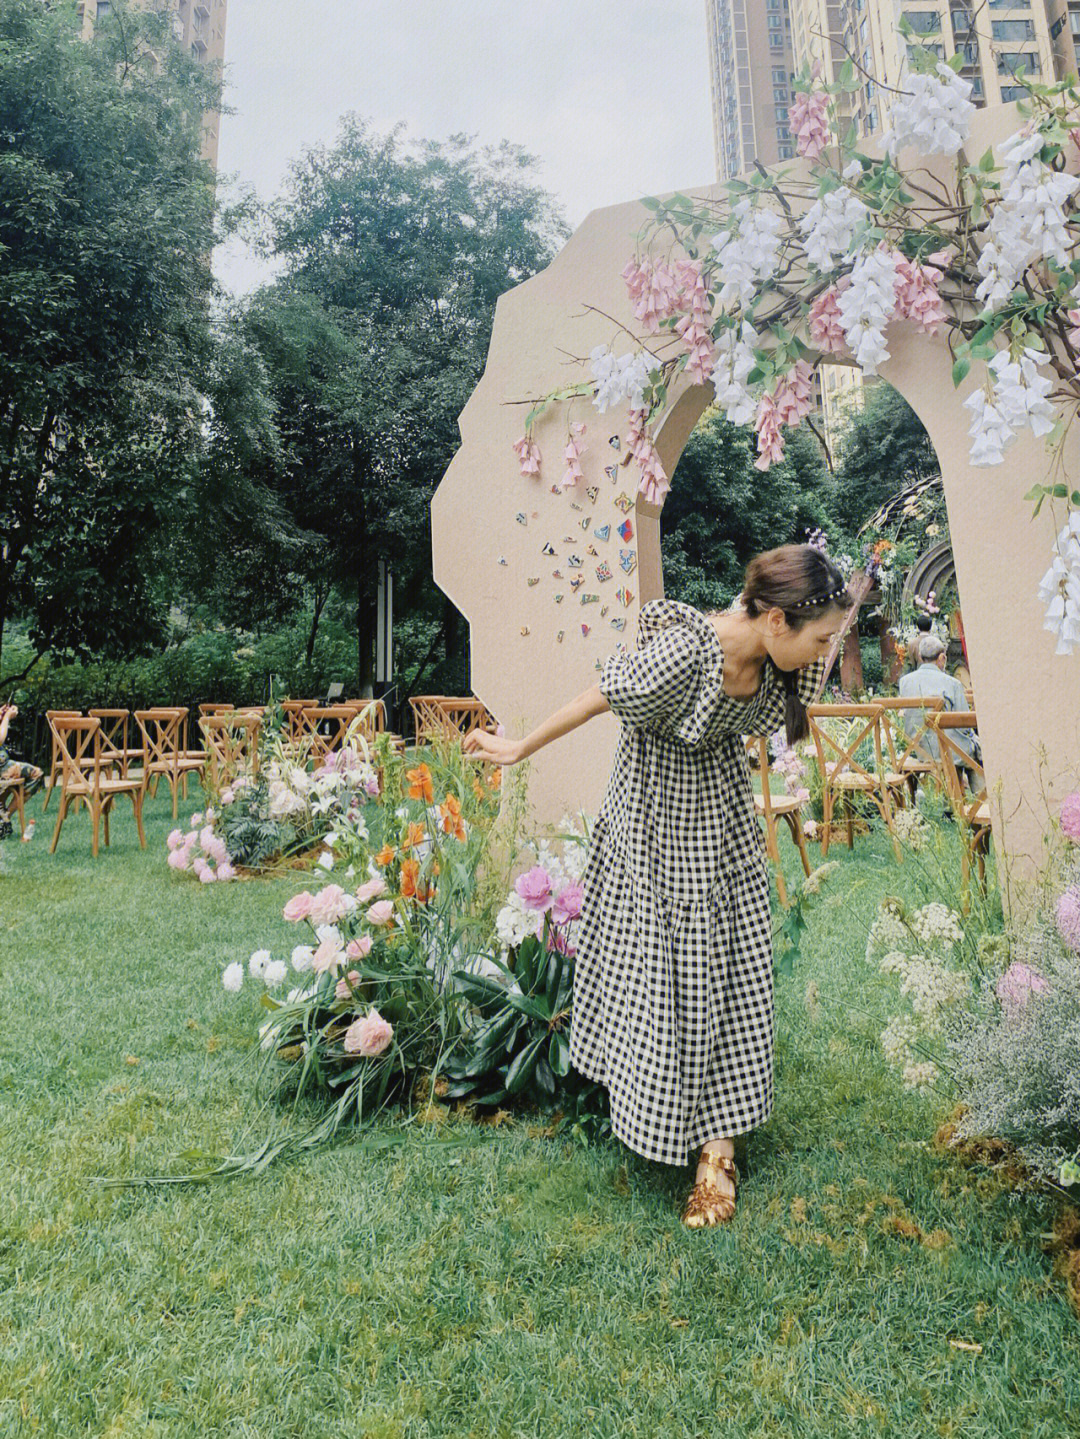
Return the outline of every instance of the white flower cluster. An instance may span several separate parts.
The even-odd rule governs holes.
[[[928,833],[928,827],[919,811],[913,808],[896,811],[894,818],[894,828],[899,841],[915,852],[922,850]]]
[[[1048,397],[1054,382],[1037,367],[1047,357],[1031,347],[1024,349],[1018,359],[1012,359],[1008,350],[1001,350],[987,365],[992,377],[992,393],[988,394],[985,388],[975,389],[964,402],[964,407],[972,411],[973,419],[968,432],[973,439],[968,459],[973,466],[986,466],[1003,463],[1003,450],[1015,438],[1016,430],[1028,424],[1036,436],[1048,434],[1054,427],[1057,417]]]
[[[1080,177],[1055,171],[1038,158],[1044,141],[1040,133],[1029,134],[1022,130],[1005,141],[998,151],[1006,161],[1001,180],[1001,195],[988,225],[986,242],[978,260],[978,269],[983,278],[976,290],[976,297],[990,308],[997,308],[1008,299],[1028,265],[1038,259],[1052,258],[1062,269],[1068,265],[1070,239],[1064,205],[1080,186]]]
[[[894,159],[900,146],[916,146],[921,154],[955,155],[967,138],[975,106],[970,99],[972,84],[960,77],[947,64],[939,63],[935,73],[909,73],[904,78],[904,95],[891,106],[890,127],[884,138],[887,154]]]
[[[936,1033],[940,1027],[940,1018],[945,1009],[957,1003],[970,992],[970,982],[964,973],[948,970],[934,957],[914,953],[908,959],[900,990],[901,995],[907,996],[915,1015],[921,1023],[924,1032]]]
[[[880,247],[856,259],[851,271],[850,283],[839,295],[837,303],[841,327],[850,348],[864,375],[876,375],[878,365],[890,357],[883,330],[895,312],[898,277],[895,254],[886,247]]]
[[[911,926],[922,942],[928,945],[936,945],[947,951],[962,941],[963,936],[960,915],[941,902],[933,902],[925,905],[911,915]]]
[[[628,400],[631,409],[644,408],[643,390],[649,385],[649,372],[660,368],[661,362],[657,357],[644,350],[632,352],[616,357],[608,346],[596,346],[590,352],[593,377],[597,387],[594,404],[599,413]]]
[[[769,277],[775,273],[783,226],[780,216],[764,206],[755,206],[749,197],[745,197],[734,207],[734,222],[730,228],[713,236],[711,243],[716,255],[721,284],[717,296],[718,305],[725,307],[738,303],[745,307],[753,300],[758,281]]]
[[[914,1019],[906,1015],[897,1015],[892,1018],[881,1036],[881,1043],[887,1061],[890,1065],[899,1066],[910,1059],[912,1047],[918,1038],[918,1029]]]
[[[1055,652],[1059,655],[1071,655],[1080,641],[1080,512],[1073,512],[1057,537],[1051,565],[1040,583],[1039,598],[1047,606],[1044,628],[1059,636]]]
[[[852,258],[855,234],[870,217],[870,210],[845,184],[818,199],[800,219],[798,225],[804,237],[807,258],[820,272],[825,273],[832,269],[836,260]]]
[[[533,846],[536,856],[536,863],[544,868],[551,878],[553,892],[557,892],[567,884],[580,882],[588,856],[588,825],[582,816],[572,816],[568,813],[563,815],[556,828],[559,835],[564,837],[560,849],[554,849],[549,841],[541,840]],[[509,949],[518,947],[529,935],[540,935],[543,927],[543,914],[527,908],[522,899],[512,887],[496,919],[496,935],[505,961]]]
[[[872,963],[879,953],[910,943],[910,934],[895,908],[887,901],[883,901],[869,931],[866,950],[866,961]]]
[[[915,1063],[910,1063],[904,1066],[902,1072],[902,1077],[905,1088],[925,1092],[931,1088],[938,1074],[938,1067],[931,1060]]]
[[[758,334],[745,319],[740,325],[723,331],[716,343],[717,355],[711,377],[718,403],[731,423],[742,426],[750,423],[756,415],[758,403],[747,387],[747,378],[756,365],[754,347],[758,341]]]
[[[261,949],[251,953],[248,964],[248,970],[253,978],[261,979],[268,989],[276,987],[283,983],[288,973],[287,967],[283,961],[273,959],[269,950]],[[244,978],[244,965],[239,962],[233,962],[227,966],[223,973],[222,980],[224,988],[231,993],[238,993],[242,987]]]

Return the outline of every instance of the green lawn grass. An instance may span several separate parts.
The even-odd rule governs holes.
[[[174,1170],[184,1150],[232,1151],[250,1118],[251,1040],[259,1017],[252,986],[233,998],[220,985],[222,966],[264,945],[285,954],[294,939],[279,910],[297,884],[279,880],[205,886],[165,868],[168,803],[147,804],[148,851],[140,853],[129,813],[116,819],[112,848],[91,862],[86,818],[66,822],[57,856],[47,855],[48,826],[28,845],[7,845],[0,887],[0,1436],[298,1436],[333,1439],[439,1436],[892,1436],[1065,1436],[1080,1433],[1080,1329],[1041,1244],[1055,1213],[1051,1201],[1010,1196],[994,1177],[931,1150],[930,1137],[943,1107],[904,1092],[882,1063],[877,1038],[889,998],[862,956],[868,923],[881,894],[910,892],[917,866],[897,868],[880,837],[863,838],[821,895],[795,975],[777,982],[777,1110],[748,1143],[737,1219],[729,1229],[686,1232],[678,1215],[692,1173],[649,1164],[615,1144],[590,1150],[543,1137],[529,1117],[500,1129],[461,1122],[416,1127],[385,1150],[350,1141],[243,1181],[160,1190],[106,1190],[99,1178]],[[803,1003],[809,980],[821,990],[816,1020]]]

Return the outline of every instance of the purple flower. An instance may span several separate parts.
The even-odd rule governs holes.
[[[997,983],[996,992],[1004,1007],[1014,1014],[1026,1006],[1029,995],[1034,992],[1045,993],[1049,986],[1044,976],[1026,964],[1016,961],[1006,970]]]
[[[550,911],[552,921],[556,924],[563,924],[578,918],[582,912],[583,888],[580,883],[572,882],[563,886],[555,896]]]
[[[527,908],[542,913],[552,905],[552,884],[550,874],[541,866],[536,866],[527,872],[519,876],[515,884],[515,890]]]

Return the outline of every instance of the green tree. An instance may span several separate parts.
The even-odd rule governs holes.
[[[853,536],[880,506],[894,494],[922,478],[938,472],[939,463],[928,434],[912,408],[893,387],[880,380],[869,388],[864,409],[853,414],[838,446],[840,454],[828,503],[835,522],[841,531]]]
[[[661,518],[661,544],[666,594],[670,597],[704,608],[725,607],[740,589],[746,564],[755,553],[783,544],[804,541],[809,531],[827,522],[826,500],[828,478],[817,439],[800,429],[786,436],[786,457],[763,474],[754,468],[756,445],[752,428],[732,425],[718,409],[711,408],[693,431],[675,470]]]
[[[497,298],[548,264],[568,231],[549,196],[535,183],[533,159],[512,144],[476,150],[466,136],[408,146],[400,128],[379,136],[354,116],[346,118],[334,147],[310,149],[293,167],[285,194],[272,210],[268,244],[285,273],[251,298],[246,311],[247,332],[267,369],[284,458],[267,480],[298,535],[308,539],[304,567],[316,625],[327,578],[354,600],[362,685],[370,684],[379,558],[393,562],[398,610],[427,609],[441,614],[448,654],[459,652],[458,616],[432,585],[429,508],[432,493],[459,443],[457,419],[484,367]]]
[[[191,378],[206,370],[214,193],[213,173],[200,157],[202,116],[217,100],[215,82],[174,41],[166,13],[130,12],[119,3],[88,45],[77,36],[74,4],[44,5],[38,0],[6,0],[0,11],[0,645],[5,621],[17,607],[29,621],[34,646],[84,654],[95,649],[131,650],[153,639],[166,602],[158,567],[145,558],[168,548],[163,539],[201,422],[204,404]]]

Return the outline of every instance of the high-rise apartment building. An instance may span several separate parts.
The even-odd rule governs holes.
[[[222,66],[224,57],[227,0],[156,0],[156,3],[164,3],[172,13],[173,27],[176,37],[200,63]],[[83,38],[91,39],[97,24],[106,21],[112,9],[111,0],[79,0],[77,7]],[[217,169],[220,115],[213,111],[205,116],[203,155]],[[155,0],[134,0],[146,8]]]
[[[866,0],[706,0],[717,173],[722,180],[749,168],[755,156],[767,165],[793,154],[791,134],[779,78],[781,65],[786,67],[789,83],[794,73],[819,61],[824,82],[834,82],[848,57],[856,65],[860,86],[841,97],[841,118],[854,121],[860,138],[875,135],[887,126],[890,90],[901,87],[910,45],[922,44],[945,61],[960,52],[963,62],[960,74],[972,83],[972,98],[977,105],[1008,103],[1024,94],[1018,78],[1023,73],[1044,81],[1076,74],[1080,64],[1080,0]],[[820,366],[821,403],[827,434],[835,442],[844,416],[864,399],[862,375],[855,367],[830,364]],[[771,116],[764,100],[770,82],[775,83],[775,108]],[[903,16],[915,34],[909,42],[897,30]],[[762,68],[762,54],[779,55],[771,72]]]

